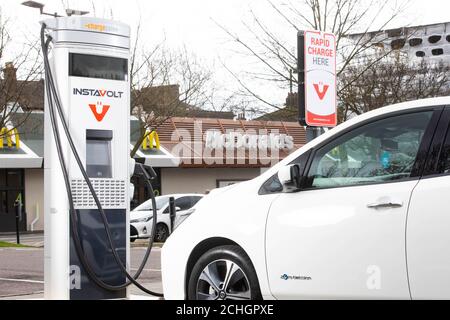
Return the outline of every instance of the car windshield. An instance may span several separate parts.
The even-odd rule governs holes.
[[[169,199],[169,197],[156,197],[155,202],[156,200],[156,209],[159,210],[163,208],[168,203]],[[134,211],[145,211],[152,210],[152,203],[151,199],[150,199],[140,205],[133,210]]]

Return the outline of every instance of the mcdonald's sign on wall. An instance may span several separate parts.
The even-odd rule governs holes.
[[[5,147],[5,141],[6,139],[6,144],[8,148],[12,148],[15,147],[16,149],[20,149],[20,137],[17,128],[10,129],[6,127],[2,127],[0,131],[0,149],[6,148]]]
[[[159,150],[160,148],[160,142],[158,134],[156,131],[147,131],[145,135],[144,141],[142,143],[142,149],[144,150],[153,149],[155,148]]]

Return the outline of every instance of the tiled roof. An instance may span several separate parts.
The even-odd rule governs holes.
[[[205,133],[210,130],[226,133],[231,130],[257,134],[269,134],[273,133],[291,135],[294,140],[294,150],[305,144],[306,138],[305,131],[302,126],[294,122],[272,121],[255,121],[220,119],[207,119],[185,118],[176,117],[168,120],[156,128],[155,128],[158,133],[162,146],[172,153],[177,153],[174,148],[181,143],[189,151],[187,156],[181,154],[182,164],[183,167],[201,167],[205,165],[219,167],[247,167],[251,166],[258,167],[266,167],[271,165],[271,160],[275,156],[281,160],[290,153],[288,150],[280,150],[278,155],[272,155],[269,150],[267,155],[263,157],[259,157],[257,161],[251,158],[251,156],[247,150],[241,155],[234,153],[233,163],[227,163],[225,151],[221,154],[213,151],[210,156],[205,158],[201,153],[205,144]],[[194,142],[182,140],[187,136],[194,140]],[[196,141],[194,136],[201,137],[202,143],[198,137]],[[242,158],[240,162],[236,160]]]
[[[44,110],[44,83],[43,79],[38,81],[17,81],[17,91],[20,91],[16,94],[19,95],[18,101],[21,107],[27,110]],[[3,82],[6,80],[0,79],[0,87],[4,86]]]
[[[293,136],[295,145],[301,145],[305,144],[306,138],[306,133],[302,126],[295,122],[273,121],[247,120],[214,119],[196,118],[189,118],[175,117],[168,120],[156,128],[161,141],[167,142],[172,140],[172,133],[182,129],[187,130],[193,135],[196,124],[199,131],[200,129],[198,125],[201,125],[202,133],[203,133],[209,130],[218,130],[225,134],[227,130],[235,130],[240,129],[244,131],[253,130],[257,131],[265,129],[268,130],[278,130],[280,134],[285,134]]]

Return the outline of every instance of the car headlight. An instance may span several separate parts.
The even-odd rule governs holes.
[[[150,221],[153,217],[151,216],[148,217],[136,219],[131,220],[130,223],[141,223]]]

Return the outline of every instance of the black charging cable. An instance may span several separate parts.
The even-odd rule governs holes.
[[[147,250],[143,260],[134,277],[128,273],[119,256],[116,248],[112,240],[111,230],[104,211],[80,158],[72,139],[61,105],[58,93],[53,78],[48,57],[49,45],[51,41],[51,36],[45,42],[45,33],[46,25],[42,23],[41,34],[41,43],[43,52],[46,81],[46,90],[49,107],[49,114],[58,155],[64,179],[69,204],[72,236],[76,252],[89,278],[100,287],[109,291],[117,291],[122,290],[131,284],[133,284],[146,293],[159,297],[163,297],[163,295],[152,291],[144,287],[136,281],[142,272],[151,253],[156,226],[157,215],[156,204],[153,188],[150,181],[152,177],[148,174],[143,165],[138,163],[137,166],[144,177],[149,188],[152,202],[153,219],[152,230]],[[70,147],[79,168],[88,187],[100,214],[104,227],[109,247],[114,258],[121,271],[129,279],[123,285],[111,285],[103,281],[94,271],[86,255],[82,246],[78,230],[78,217],[74,205],[69,176],[63,152],[58,123],[55,112],[55,105],[63,128]]]

